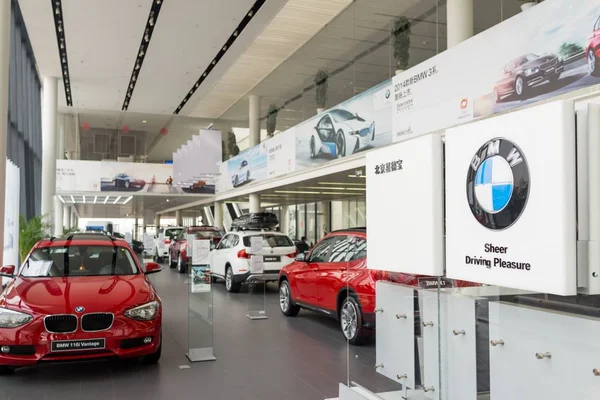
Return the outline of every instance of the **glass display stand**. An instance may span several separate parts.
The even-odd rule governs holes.
[[[246,317],[252,320],[259,320],[268,319],[266,311],[266,283],[262,276],[264,272],[263,245],[263,236],[252,236],[251,241],[250,276],[248,282],[248,292],[249,296],[248,303],[248,311]],[[263,286],[261,291],[259,286]]]
[[[186,355],[191,362],[212,361],[217,360],[214,355],[213,338],[213,298],[210,267],[207,265],[195,265],[190,267],[190,271],[188,297],[188,351]]]

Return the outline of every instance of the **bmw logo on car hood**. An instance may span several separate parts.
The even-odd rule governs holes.
[[[85,309],[83,306],[77,306],[76,308],[75,306],[75,311],[79,313],[81,313],[86,310]]]
[[[491,230],[502,230],[510,227],[518,220],[525,208],[529,193],[530,180],[528,164],[522,151],[515,143],[503,138],[494,138],[485,143],[474,155],[467,173],[466,185],[467,199],[473,215],[480,224]]]

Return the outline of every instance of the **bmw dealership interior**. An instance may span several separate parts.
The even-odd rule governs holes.
[[[0,0],[0,109],[7,122],[0,139],[0,221],[3,258],[0,268],[0,399],[197,399],[434,400],[597,399],[600,385],[600,203],[600,2],[594,0],[19,0]]]

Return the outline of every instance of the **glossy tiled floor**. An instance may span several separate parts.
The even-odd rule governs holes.
[[[375,391],[395,390],[392,382],[374,373],[375,349],[373,345],[360,348],[352,348],[349,354],[336,322],[311,312],[303,311],[295,318],[286,318],[279,313],[276,287],[269,284],[266,303],[269,320],[250,321],[247,317],[249,293],[228,294],[221,283],[214,285],[214,336],[216,361],[190,364],[185,355],[187,347],[187,312],[188,296],[184,276],[167,268],[152,277],[164,304],[163,353],[159,365],[147,367],[137,362],[97,362],[81,364],[46,365],[18,370],[13,376],[0,377],[0,399],[5,400],[65,400],[76,399],[95,400],[128,399],[144,400],[159,399],[177,400],[196,399],[284,399],[320,400],[338,396],[338,382],[345,382],[349,357],[351,380],[356,381]],[[190,365],[189,369],[179,369],[183,365]]]

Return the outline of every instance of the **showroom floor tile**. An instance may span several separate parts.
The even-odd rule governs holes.
[[[246,293],[228,294],[221,283],[214,285],[214,336],[216,361],[190,364],[186,357],[188,338],[187,308],[188,304],[186,277],[165,267],[162,272],[152,277],[164,305],[163,326],[163,354],[158,366],[145,366],[137,362],[100,362],[46,365],[18,370],[13,376],[0,377],[0,400],[67,400],[74,399],[97,400],[124,399],[178,399],[259,399],[320,400],[338,396],[338,382],[346,382],[348,359],[350,359],[350,379],[377,392],[398,389],[394,383],[374,372],[375,358],[375,345],[351,348],[349,355],[336,321],[303,310],[296,318],[286,318],[279,313],[277,289],[274,284],[268,285],[266,308],[269,319],[252,321],[245,317],[250,299],[258,303],[261,297]]]

